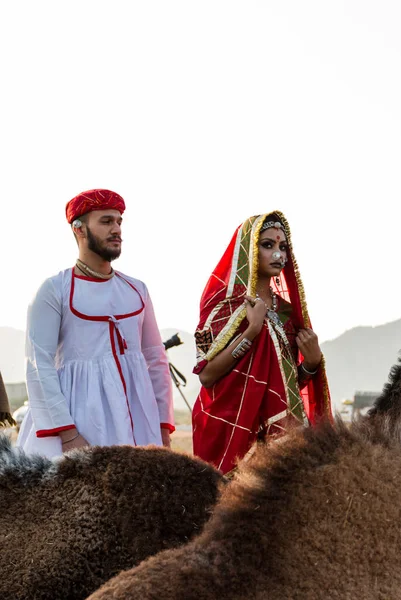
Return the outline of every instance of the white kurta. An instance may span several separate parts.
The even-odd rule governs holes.
[[[28,311],[26,342],[27,366],[26,374],[29,403],[29,408],[22,424],[17,443],[29,453],[36,452],[50,457],[62,454],[61,440],[58,434],[73,424],[91,445],[130,444],[134,445],[161,444],[161,423],[172,430],[174,422],[171,378],[167,357],[155,318],[151,301],[145,283],[120,274],[107,281],[78,277],[69,269],[45,281],[39,289]]]

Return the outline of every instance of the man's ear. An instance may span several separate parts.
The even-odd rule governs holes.
[[[82,238],[81,239],[86,237],[85,227],[84,226],[84,222],[79,219],[75,219],[72,223],[72,226],[73,232],[77,239],[78,241],[78,238]]]

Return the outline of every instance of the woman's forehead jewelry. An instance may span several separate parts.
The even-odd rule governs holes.
[[[262,226],[261,231],[263,231],[270,228],[280,229],[284,231],[284,227],[283,226],[280,222],[276,221],[266,221]]]

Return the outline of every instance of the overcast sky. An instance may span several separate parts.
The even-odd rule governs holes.
[[[0,325],[24,329],[27,305],[42,280],[74,264],[77,249],[63,210],[67,201],[82,190],[103,186],[119,192],[126,200],[123,255],[114,265],[125,273],[145,281],[152,296],[160,329],[173,328],[194,332],[198,319],[199,299],[205,283],[236,228],[246,217],[279,208],[287,215],[292,231],[294,248],[304,282],[312,323],[322,342],[358,325],[375,325],[401,318],[401,278],[399,274],[401,193],[401,4],[395,0],[238,1],[232,0],[51,1],[13,1],[0,4],[1,133],[0,138],[2,239],[3,256]]]

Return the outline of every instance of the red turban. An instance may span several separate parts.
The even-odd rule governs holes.
[[[80,193],[66,204],[66,216],[68,223],[72,223],[77,218],[89,212],[97,210],[116,209],[122,214],[125,209],[125,203],[122,197],[118,194],[112,191],[105,189],[94,189]]]

